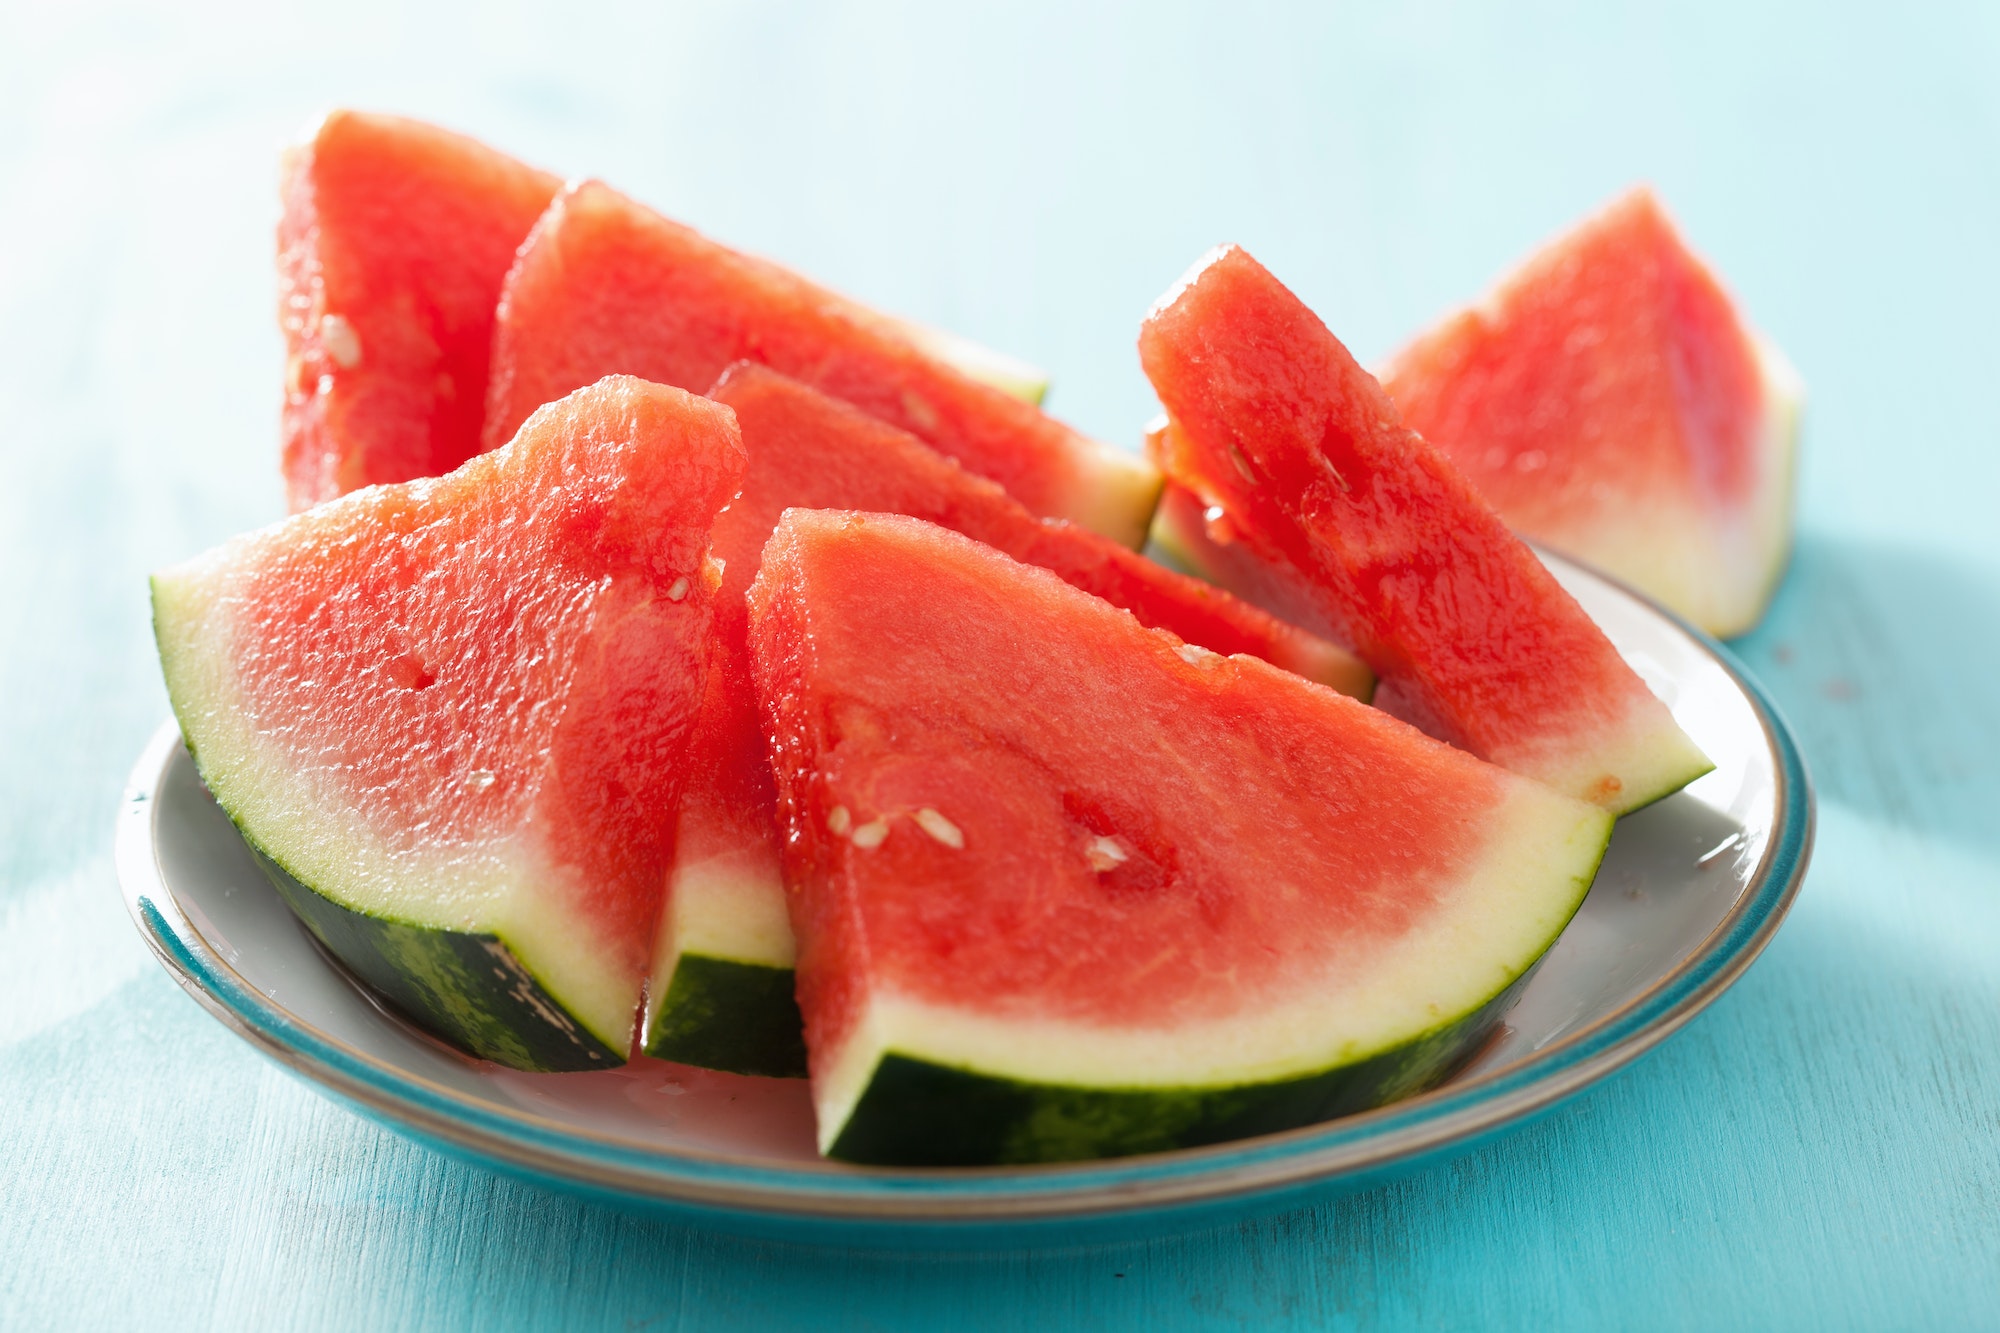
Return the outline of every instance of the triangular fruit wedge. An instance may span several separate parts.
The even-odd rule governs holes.
[[[1067,518],[1135,547],[1141,542],[1158,493],[1159,475],[1143,458],[1089,440],[1025,401],[971,377],[912,340],[905,327],[774,264],[732,251],[594,181],[568,186],[539,221],[507,279],[498,318],[486,427],[488,444],[502,442],[536,405],[607,373],[630,373],[700,392],[738,359],[761,362],[908,431],[976,473],[996,481],[1037,514]]]
[[[1801,388],[1781,355],[1753,335],[1714,275],[1688,249],[1652,192],[1639,188],[1533,256],[1482,302],[1449,318],[1395,356],[1381,380],[1406,424],[1445,452],[1514,530],[1623,578],[1715,635],[1741,634],[1757,623],[1782,572],[1790,543],[1793,458]]]
[[[1289,569],[1295,586],[1382,677],[1377,705],[1483,758],[1619,814],[1669,794],[1713,767],[1594,623],[1438,450],[1402,424],[1386,394],[1308,308],[1242,249],[1226,246],[1205,257],[1150,313],[1140,335],[1141,361],[1170,418],[1159,447],[1168,476],[1197,495],[1238,542],[1264,564]]]
[[[1420,1090],[1449,1073],[1485,1036],[1584,897],[1609,836],[1611,816],[1433,740],[1383,713],[1247,656],[1221,657],[1151,629],[1052,576],[953,533],[902,516],[792,510],[777,528],[750,596],[753,661],[786,826],[785,855],[820,1144],[832,1156],[867,1162],[953,1164],[1055,1160],[1164,1150],[1297,1126]]]
[[[516,250],[559,187],[561,181],[470,139],[414,120],[336,110],[285,157],[279,237],[280,319],[288,350],[283,421],[283,465],[290,507],[295,511],[363,486],[444,474],[479,451],[495,304]]]
[[[733,415],[708,400],[632,379],[609,379],[537,412],[507,448],[473,460],[441,479],[367,489],[243,537],[153,577],[154,626],[173,709],[203,778],[309,927],[346,965],[424,1027],[480,1057],[535,1071],[595,1068],[621,1063],[630,1048],[668,864],[685,754],[703,689],[718,571],[708,556],[710,523],[737,488],[743,457]]]
[[[858,508],[910,514],[957,530],[1131,611],[1140,624],[1160,627],[1220,653],[1246,652],[1352,693],[1365,695],[1373,680],[1356,658],[1204,584],[1174,573],[1095,533],[1060,520],[1039,520],[992,482],[977,477],[907,433],[764,367],[739,362],[709,393],[737,414],[748,459],[741,496],[715,523],[715,552],[726,564],[716,615],[715,656],[690,764],[693,774],[682,803],[673,879],[655,958],[648,1053],[681,1062],[756,1074],[805,1073],[791,969],[795,957],[780,874],[771,777],[748,670],[746,593],[763,549],[786,508]]]

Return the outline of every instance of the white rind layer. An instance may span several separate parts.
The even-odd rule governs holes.
[[[1677,791],[1714,769],[1713,761],[1687,736],[1667,706],[1648,690],[1636,694],[1624,718],[1619,723],[1600,725],[1589,747],[1576,747],[1573,737],[1551,738],[1566,743],[1546,747],[1538,753],[1512,752],[1487,756],[1489,760],[1559,791],[1598,804],[1615,815],[1625,814]]]
[[[1510,780],[1510,792],[1492,815],[1489,845],[1456,882],[1439,889],[1430,917],[1400,937],[1353,950],[1330,940],[1327,975],[1288,1000],[1193,1027],[1155,1028],[1114,1027],[1069,1020],[1000,1018],[875,987],[863,1016],[832,1058],[817,1065],[813,1088],[822,1153],[835,1143],[885,1055],[891,1054],[1025,1083],[1103,1089],[1221,1088],[1274,1081],[1341,1067],[1398,1046],[1478,1009],[1534,964],[1558,936],[1584,898],[1611,833],[1611,814],[1524,780]]]
[[[1677,723],[1668,707],[1652,693],[1634,698],[1622,719],[1601,722],[1591,746],[1577,746],[1574,733],[1540,738],[1543,742],[1485,756],[1492,762],[1621,815],[1670,794],[1712,770],[1713,764]],[[1323,634],[1333,631],[1319,616],[1254,595],[1238,581],[1224,577],[1203,555],[1200,532],[1183,533],[1162,520],[1152,527],[1151,540],[1174,566]],[[1373,703],[1401,716],[1396,681],[1377,682]],[[1781,528],[1776,547],[1780,556],[1789,537],[1788,528]],[[1646,559],[1654,559],[1661,545],[1656,541],[1645,547]],[[1669,531],[1685,530],[1688,520],[1681,519],[1667,525]],[[1789,515],[1788,489],[1779,519]]]
[[[794,968],[796,952],[780,870],[769,847],[755,847],[721,854],[675,868],[654,951],[648,995],[648,1032],[668,992],[678,962],[684,954],[786,970]]]
[[[1142,455],[1086,438],[1088,483],[1073,509],[1062,516],[1136,550],[1143,544],[1164,480],[1155,466]],[[884,314],[883,319],[914,346],[972,379],[1039,407],[1049,386],[1046,374],[1031,365],[944,330]]]
[[[548,993],[614,1052],[628,1050],[640,995],[640,975],[620,976],[606,961],[619,955],[618,941],[602,940],[566,907],[569,875],[544,855],[529,818],[513,836],[421,854],[390,848],[379,835],[346,813],[353,807],[333,774],[301,765],[283,744],[251,725],[234,674],[238,570],[256,563],[249,551],[263,534],[251,533],[153,578],[154,619],[163,669],[183,736],[198,757],[201,776],[218,802],[254,844],[303,884],[345,908],[411,925],[497,936]]]
[[[928,354],[950,365],[969,378],[980,381],[1033,405],[1040,406],[1050,384],[1046,373],[1027,363],[945,330],[898,317],[884,315],[904,337]]]
[[[1764,415],[1750,453],[1758,469],[1750,501],[1738,509],[1719,509],[1680,495],[1650,496],[1643,508],[1625,504],[1596,522],[1579,521],[1572,527],[1529,534],[1644,591],[1709,633],[1724,638],[1746,633],[1758,623],[1783,573],[1791,543],[1797,435],[1803,400],[1803,383],[1782,353],[1767,341],[1752,334],[1761,387]]]

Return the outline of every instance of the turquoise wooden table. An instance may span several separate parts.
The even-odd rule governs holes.
[[[422,12],[360,0],[336,7],[87,4],[0,8],[0,940],[0,1328],[335,1328],[1943,1328],[2000,1326],[2000,422],[1993,389],[2000,351],[2000,11],[1988,4],[1866,11],[1829,5],[1537,6],[1074,7],[549,5]],[[1789,712],[1820,784],[1820,850],[1792,920],[1741,985],[1665,1047],[1562,1112],[1447,1165],[1315,1208],[1187,1237],[1060,1253],[908,1256],[802,1249],[689,1232],[517,1183],[425,1151],[325,1101],[220,1028],[147,959],[119,904],[107,852],[121,777],[166,708],[148,640],[143,573],[279,513],[274,437],[280,369],[270,267],[275,149],[316,110],[339,101],[436,117],[564,171],[599,173],[667,210],[876,301],[1038,361],[1056,375],[1053,408],[1099,436],[1130,441],[1152,407],[1131,346],[1144,307],[1204,247],[1237,238],[1293,283],[1365,357],[1380,354],[1551,232],[1634,179],[1651,179],[1811,385],[1799,549],[1774,613],[1738,650]]]

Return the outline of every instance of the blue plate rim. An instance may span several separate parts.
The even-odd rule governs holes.
[[[1775,761],[1777,807],[1771,837],[1748,887],[1721,922],[1680,964],[1622,1007],[1521,1061],[1367,1113],[1255,1139],[1155,1155],[1034,1167],[892,1170],[833,1163],[774,1166],[717,1155],[659,1150],[562,1126],[531,1113],[484,1106],[395,1069],[297,1018],[246,981],[194,927],[166,883],[155,849],[153,794],[182,742],[171,720],[151,738],[132,773],[121,805],[115,855],[126,905],[148,946],[173,978],[213,1015],[257,1048],[337,1097],[406,1130],[500,1165],[632,1198],[767,1215],[859,1221],[967,1223],[1074,1218],[1212,1202],[1384,1171],[1467,1143],[1551,1108],[1641,1056],[1706,1008],[1743,974],[1772,938],[1795,898],[1810,859],[1817,820],[1812,785],[1796,743],[1774,702],[1724,646],[1632,590],[1616,585],[1674,623],[1725,670],[1751,704]]]

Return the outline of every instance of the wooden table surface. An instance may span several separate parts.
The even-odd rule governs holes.
[[[2000,320],[2000,10],[1989,4],[1867,10],[1830,5],[1262,7],[831,5],[737,9],[652,3],[518,7],[16,4],[0,9],[0,837],[0,1328],[866,1328],[2000,1328]],[[276,149],[317,110],[338,102],[431,115],[565,172],[600,174],[666,210],[895,310],[944,324],[1050,368],[1054,409],[1097,435],[1130,443],[1153,408],[1132,347],[1146,305],[1209,244],[1240,239],[1298,289],[1365,358],[1380,355],[1547,235],[1631,181],[1649,178],[1810,384],[1799,548],[1776,608],[1738,650],[1789,711],[1817,778],[1823,816],[1816,863],[1789,925],[1737,989],[1665,1047],[1560,1113],[1448,1165],[1321,1207],[1184,1238],[1053,1254],[910,1256],[806,1250],[683,1231],[504,1179],[424,1150],[325,1101],[220,1028],[147,959],[119,905],[107,851],[122,775],[167,708],[150,647],[143,574],[280,513],[274,442],[280,367],[270,260]]]

